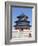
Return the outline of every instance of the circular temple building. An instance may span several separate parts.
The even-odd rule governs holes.
[[[23,14],[22,14],[18,16],[17,15],[17,19],[19,20],[15,21],[16,25],[14,25],[15,29],[19,29],[17,30],[22,31],[25,29],[26,31],[27,29],[30,30],[31,24],[30,26],[30,21],[28,21],[28,19],[29,17]]]

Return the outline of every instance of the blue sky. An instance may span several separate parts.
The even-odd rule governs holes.
[[[22,8],[16,7],[12,7],[12,23],[13,25],[12,26],[16,24],[14,23],[17,19],[17,15],[18,16],[23,13],[27,16],[29,17],[30,25],[32,25],[32,8]]]

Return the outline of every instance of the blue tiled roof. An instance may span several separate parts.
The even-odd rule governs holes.
[[[18,21],[15,21],[15,23],[24,22],[30,23],[30,21],[24,21],[26,20],[20,21],[22,20]]]
[[[14,25],[15,27],[18,26],[26,26],[31,27],[31,25]]]
[[[26,17],[27,18],[29,17],[24,14],[20,14],[22,15],[17,16],[17,18],[21,18]]]

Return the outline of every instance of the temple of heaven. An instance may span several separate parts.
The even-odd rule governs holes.
[[[18,16],[17,15],[17,19],[19,20],[15,21],[16,25],[14,25],[15,29],[20,29],[18,30],[23,31],[23,29],[24,29],[28,30],[26,29],[30,30],[31,24],[30,26],[30,21],[28,21],[28,19],[29,17],[23,14],[22,14]]]

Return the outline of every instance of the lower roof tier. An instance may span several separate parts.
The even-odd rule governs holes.
[[[31,25],[14,25],[14,27],[31,27]]]
[[[18,27],[15,27],[15,29],[30,29],[30,27],[24,26],[20,27],[22,26]]]

